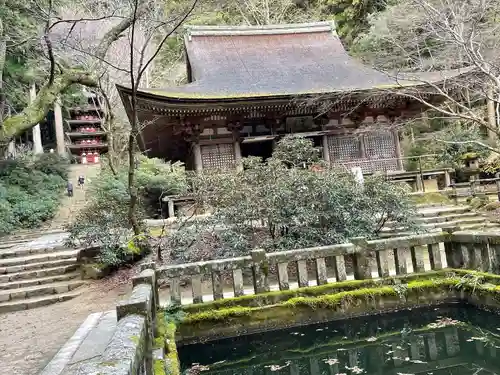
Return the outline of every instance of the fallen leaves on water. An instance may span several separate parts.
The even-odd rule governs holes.
[[[358,367],[359,366],[350,367],[346,366],[345,368],[355,374],[360,374],[364,372],[364,370],[363,369]]]
[[[338,362],[340,361],[336,358],[327,358],[329,359],[324,359],[323,362],[331,366],[332,365],[340,363]]]
[[[292,362],[288,361],[283,365],[278,365],[276,364],[263,366],[266,368],[268,368],[273,372],[278,371],[289,366],[291,363]]]

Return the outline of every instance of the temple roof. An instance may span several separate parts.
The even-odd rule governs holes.
[[[140,89],[140,93],[161,97],[184,99],[220,99],[253,98],[359,91],[414,85],[427,81],[438,81],[455,76],[464,72],[456,71],[422,73],[411,79],[401,79],[370,68],[348,55],[335,31],[334,22],[318,22],[303,24],[256,26],[190,26],[185,36],[188,74],[191,82],[181,86],[164,89]],[[127,89],[123,87],[118,88],[122,91]]]

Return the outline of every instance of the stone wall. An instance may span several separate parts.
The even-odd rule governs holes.
[[[116,306],[118,323],[114,335],[102,354],[89,361],[77,364],[66,370],[67,374],[88,375],[92,374],[107,375],[153,375],[153,338],[156,327],[157,295],[157,289],[154,270],[148,269],[133,279],[134,288],[131,295],[128,299],[121,302]]]

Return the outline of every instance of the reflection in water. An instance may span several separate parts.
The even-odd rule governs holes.
[[[179,356],[184,369],[188,374],[227,375],[349,375],[353,374],[402,375],[416,374],[439,375],[473,375],[500,374],[500,320],[498,315],[461,305],[436,308],[407,310],[398,313],[352,319],[291,329],[216,341],[206,344],[187,345],[179,348]]]

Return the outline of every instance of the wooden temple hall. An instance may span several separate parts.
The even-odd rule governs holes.
[[[422,79],[405,82],[365,66],[348,55],[330,22],[265,26],[194,26],[188,29],[185,36],[186,63],[188,83],[181,86],[164,89],[140,89],[138,93],[138,116],[142,123],[141,146],[149,156],[184,161],[188,169],[197,170],[238,167],[242,157],[251,156],[269,157],[277,140],[285,134],[300,134],[313,140],[315,145],[322,148],[324,158],[330,165],[359,166],[366,173],[403,170],[400,144],[397,127],[390,124],[420,115],[423,108],[416,100],[410,100],[394,91],[402,87],[420,87],[423,80],[437,82],[444,79],[444,73],[421,73]],[[130,88],[117,86],[125,107],[130,117]],[[448,72],[447,79],[459,74]]]

